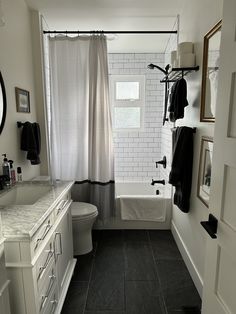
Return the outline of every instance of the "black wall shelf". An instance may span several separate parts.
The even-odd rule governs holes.
[[[163,83],[171,82],[175,82],[179,79],[184,77],[185,76],[189,73],[194,72],[199,70],[199,66],[194,66],[196,67],[189,67],[173,68],[170,70],[160,82]]]

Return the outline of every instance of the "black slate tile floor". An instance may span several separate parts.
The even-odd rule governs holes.
[[[77,256],[77,263],[61,314],[169,314],[200,314],[201,302],[200,298],[180,254],[170,231],[154,230],[149,231],[143,230],[104,230],[100,231],[96,230],[93,233],[94,250],[90,253],[82,256]]]

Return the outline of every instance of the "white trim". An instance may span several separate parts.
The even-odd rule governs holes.
[[[59,301],[57,307],[55,311],[55,314],[60,314],[64,303],[71,279],[74,272],[74,269],[76,265],[77,261],[77,259],[73,258],[72,260],[71,258],[70,264],[68,268],[67,274],[64,281],[63,286],[63,288],[60,295]]]
[[[176,226],[172,219],[171,226],[171,230],[176,243],[190,274],[198,292],[200,296],[201,298],[202,296],[203,284],[203,280],[198,271],[185,244],[178,231]]]

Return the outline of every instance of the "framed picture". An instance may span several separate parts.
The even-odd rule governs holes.
[[[211,186],[211,173],[212,163],[213,143],[213,139],[208,137],[202,137],[201,141],[200,160],[199,164],[198,183],[198,188],[197,195],[202,202],[208,207],[209,207],[210,188]]]
[[[17,112],[30,113],[30,96],[29,92],[20,88],[16,87],[15,88],[16,104]]]
[[[215,122],[215,113],[217,94],[218,81],[219,65],[220,52],[221,32],[222,21],[219,21],[204,37],[203,57],[202,80],[201,100],[200,121],[203,122]]]

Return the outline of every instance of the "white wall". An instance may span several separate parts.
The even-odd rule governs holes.
[[[159,168],[157,170],[154,163],[161,159],[161,133],[162,121],[163,99],[163,85],[158,82],[163,76],[161,72],[154,70],[147,69],[148,64],[153,63],[163,67],[164,65],[164,54],[158,53],[109,53],[109,75],[145,75],[145,101],[144,108],[143,127],[138,131],[133,131],[129,132],[123,131],[113,131],[115,160],[115,175],[116,181],[146,181],[151,183],[151,179],[160,179]]]
[[[16,166],[21,166],[24,180],[29,179],[39,174],[39,166],[31,166],[30,162],[25,157],[26,153],[20,150],[20,134],[21,130],[16,128],[16,121],[28,121],[32,122],[36,121],[36,108],[34,82],[31,30],[31,19],[30,12],[25,4],[24,0],[3,0],[3,10],[5,14],[6,25],[4,27],[0,27],[0,69],[5,83],[7,100],[7,113],[5,126],[1,135],[0,136],[0,154],[7,153],[8,158],[14,160]],[[30,91],[31,113],[16,113],[15,88],[16,86]]]
[[[197,132],[194,136],[194,151],[193,174],[191,198],[191,208],[188,214],[182,213],[175,205],[173,208],[173,231],[178,243],[185,254],[186,261],[193,276],[198,289],[201,294],[202,284],[204,280],[204,270],[205,246],[207,235],[203,228],[200,225],[200,221],[208,219],[209,210],[197,197],[197,185],[200,149],[200,140],[203,135],[214,136],[214,123],[207,123],[200,122],[200,96],[201,88],[202,60],[203,40],[204,36],[221,18],[223,0],[208,0],[190,1],[186,0],[181,13],[180,11],[180,26],[179,41],[193,41],[195,44],[195,50],[197,57],[197,64],[201,67],[199,72],[189,75],[187,79],[188,89],[188,97],[189,105],[185,111],[185,116],[183,120],[177,120],[176,126],[184,125],[192,127],[197,127]]]

